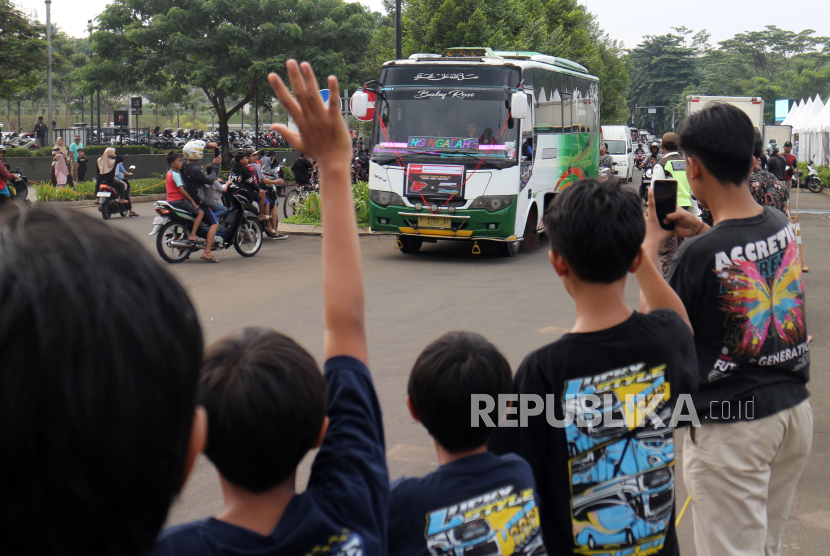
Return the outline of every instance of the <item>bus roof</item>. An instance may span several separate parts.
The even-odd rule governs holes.
[[[446,49],[440,54],[417,53],[412,55],[406,60],[390,61],[383,65],[399,63],[415,65],[419,62],[454,63],[460,62],[494,64],[503,63],[507,60],[515,61],[524,68],[528,62],[535,62],[543,66],[554,66],[557,70],[575,74],[582,74],[589,79],[595,80],[584,66],[570,60],[553,56],[549,56],[535,51],[494,51],[488,47],[456,47]]]

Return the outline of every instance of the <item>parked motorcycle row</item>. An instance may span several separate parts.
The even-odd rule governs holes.
[[[24,148],[32,150],[37,150],[39,147],[36,134],[33,132],[22,133],[22,128],[15,132],[2,133],[2,144],[8,148]]]

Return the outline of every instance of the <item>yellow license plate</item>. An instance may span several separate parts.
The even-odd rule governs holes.
[[[423,227],[445,229],[451,229],[451,219],[442,217],[428,217],[418,216],[418,226]]]

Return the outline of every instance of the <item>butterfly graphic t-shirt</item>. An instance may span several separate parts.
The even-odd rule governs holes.
[[[780,211],[765,207],[763,214],[753,218],[723,221],[704,234],[688,240],[679,249],[670,269],[668,280],[683,301],[694,329],[701,384],[694,399],[699,418],[713,421],[756,419],[765,417],[794,406],[810,396],[805,384],[809,381],[810,356],[807,336],[805,302],[800,258],[794,228]]]

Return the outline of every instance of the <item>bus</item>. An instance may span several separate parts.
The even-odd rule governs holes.
[[[578,179],[598,176],[600,133],[599,80],[575,62],[534,52],[493,51],[489,48],[449,48],[441,54],[414,54],[407,59],[385,62],[378,81],[369,82],[352,100],[353,115],[365,118],[372,92],[374,108],[369,175],[371,231],[397,234],[396,247],[407,253],[416,253],[425,241],[460,240],[472,242],[472,253],[481,253],[479,241],[496,242],[500,255],[514,257],[522,246],[538,247],[544,211],[556,194]]]

